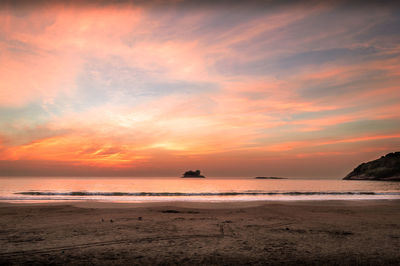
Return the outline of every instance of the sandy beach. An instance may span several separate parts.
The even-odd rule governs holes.
[[[400,265],[400,201],[396,200],[367,201],[325,201],[214,203],[159,203],[137,204],[83,202],[50,204],[0,204],[0,265],[39,264],[112,265],[149,265],[162,264],[197,265],[201,264],[222,265],[248,264],[261,265],[305,264],[312,265]]]

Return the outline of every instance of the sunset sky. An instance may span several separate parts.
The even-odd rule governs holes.
[[[131,1],[39,1],[34,5],[29,1],[10,1],[0,5],[0,176],[179,176],[187,169],[200,169],[206,176],[253,176],[257,175],[322,178],[341,178],[361,163],[400,149],[400,7],[392,4],[329,2],[305,1],[290,5],[288,1],[252,1],[242,4],[230,0],[219,4],[180,1],[136,3]]]

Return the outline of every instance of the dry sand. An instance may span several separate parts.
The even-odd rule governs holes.
[[[272,265],[289,264],[330,265],[400,265],[400,201],[329,201],[222,203],[217,204],[195,203],[117,204],[94,203],[17,205],[9,204],[0,204],[0,265],[40,264],[119,265],[179,264],[184,265],[202,264],[231,265],[239,264]]]

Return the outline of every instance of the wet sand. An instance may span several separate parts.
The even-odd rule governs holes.
[[[319,201],[285,202],[211,203],[164,203],[142,204],[71,203],[45,204],[0,204],[0,265],[38,264],[113,265],[155,265],[160,264],[199,265],[233,265],[237,264],[272,265],[293,265],[297,264],[320,265],[400,265],[400,200],[370,201]]]

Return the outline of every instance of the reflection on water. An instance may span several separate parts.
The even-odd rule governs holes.
[[[9,177],[0,179],[0,201],[39,201],[82,200],[143,202],[146,201],[242,201],[265,200],[307,200],[352,199],[400,199],[400,182],[349,181],[337,180],[296,180],[292,179],[272,180],[246,179],[215,179],[211,178],[203,179],[157,178],[30,178]]]

